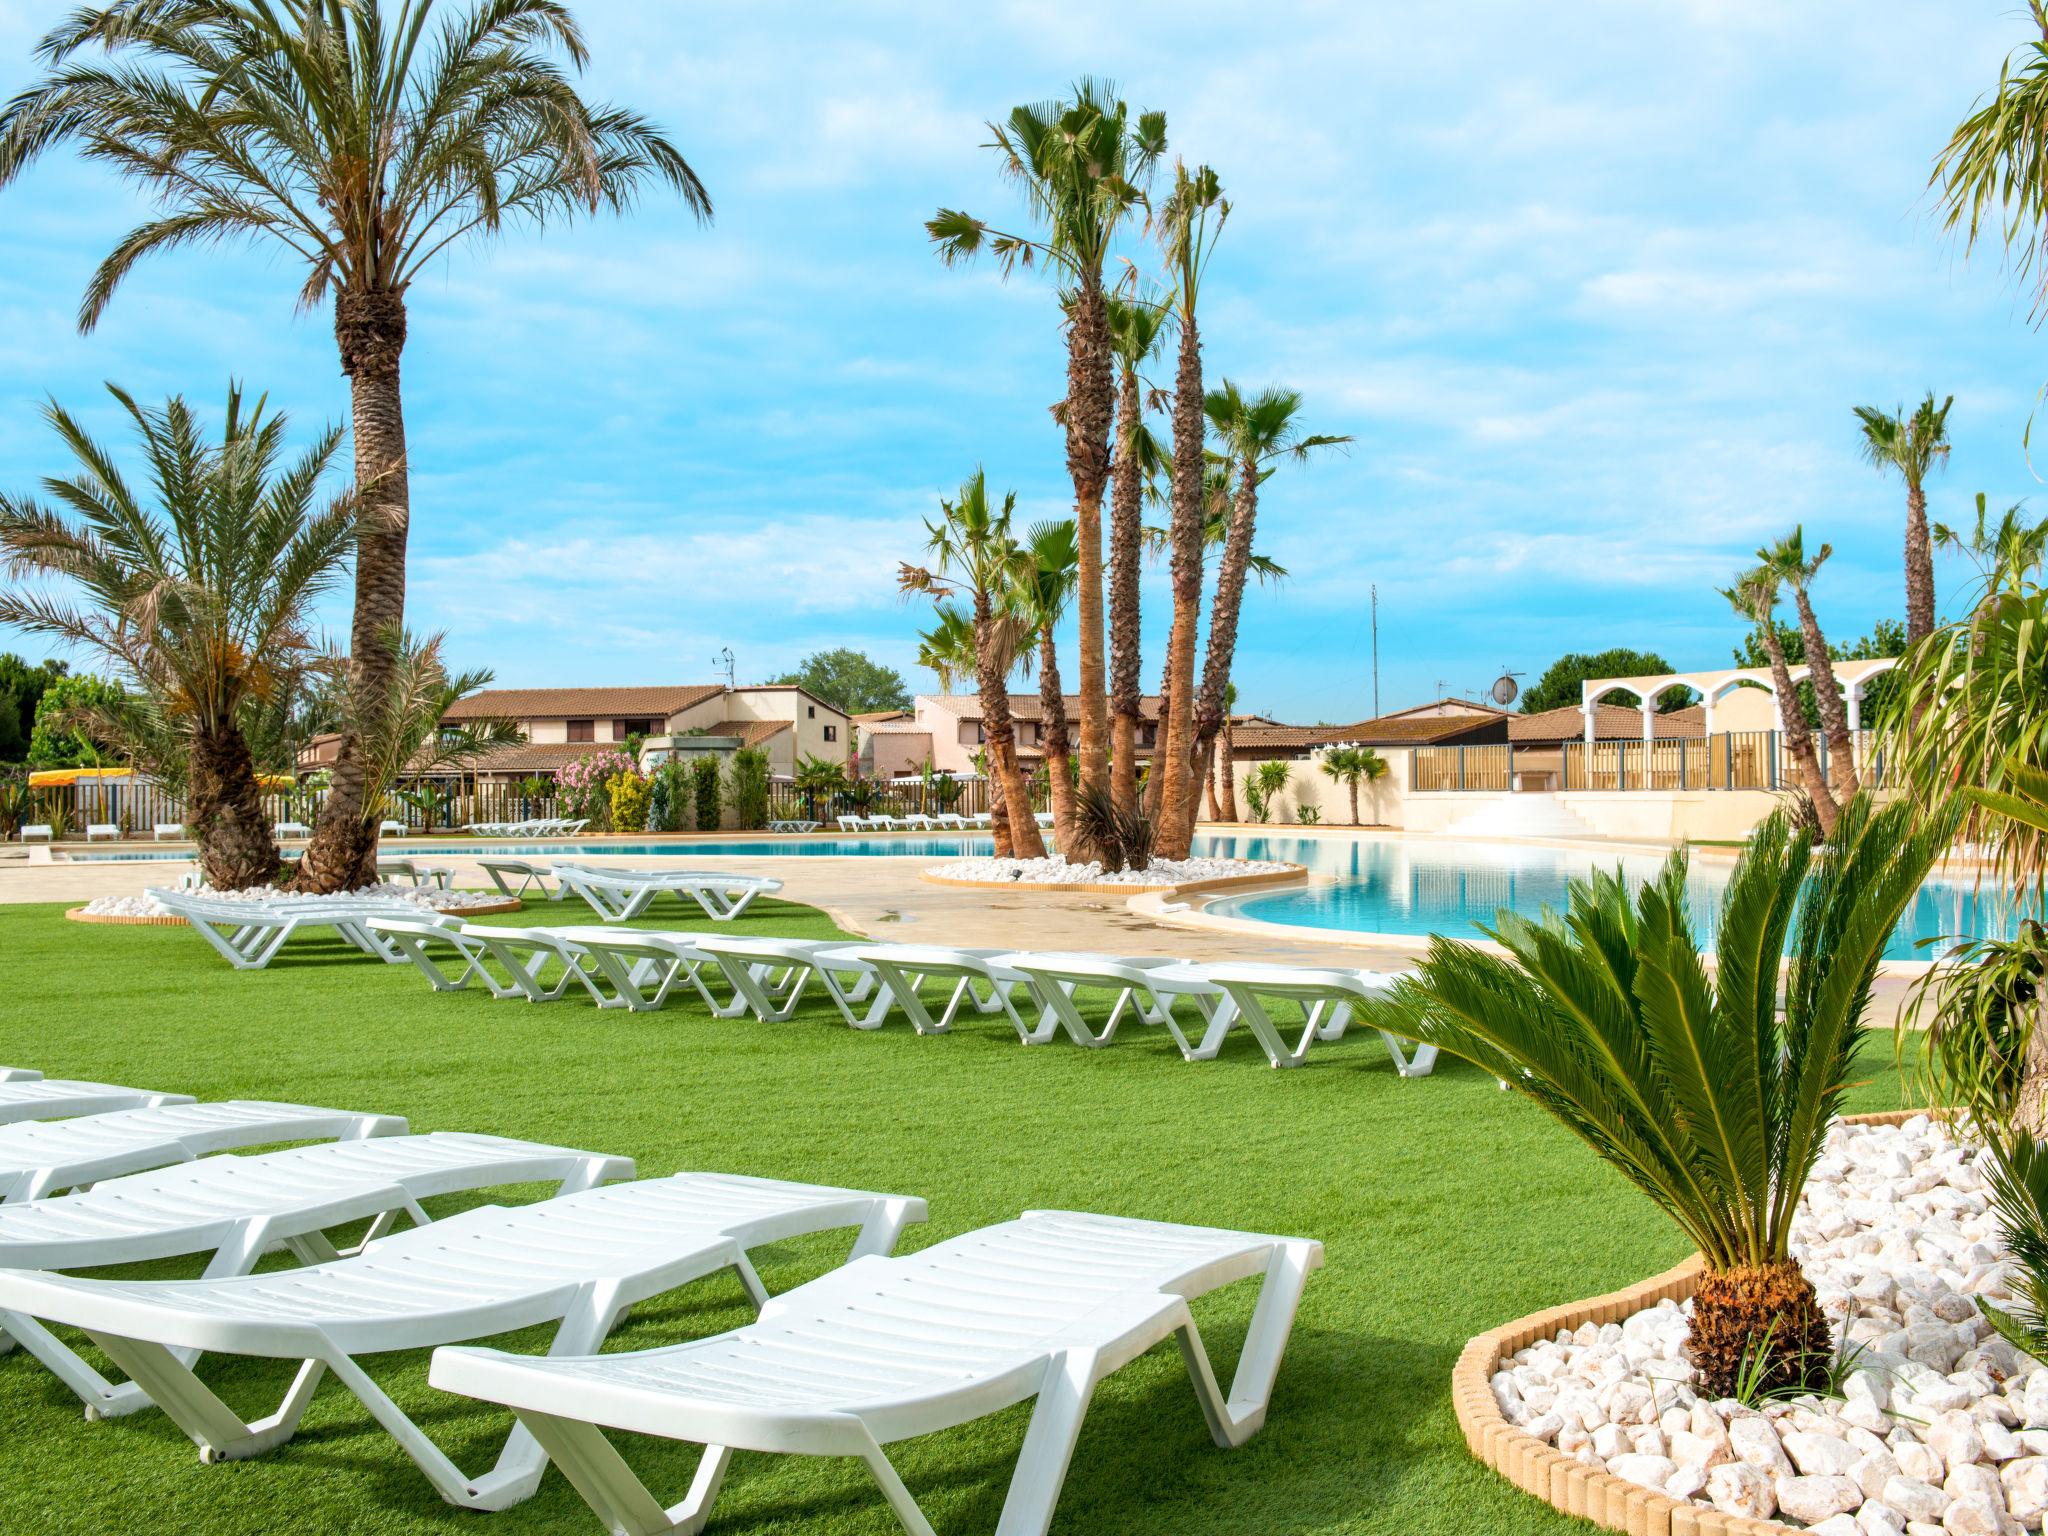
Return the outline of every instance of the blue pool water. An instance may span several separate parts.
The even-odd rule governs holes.
[[[1503,907],[1534,916],[1546,906],[1564,908],[1567,879],[1618,867],[1632,883],[1653,877],[1664,861],[1660,856],[1601,854],[1477,842],[1318,839],[1232,835],[1207,838],[1203,852],[1224,857],[1285,860],[1335,878],[1333,883],[1231,898],[1207,908],[1220,915],[1315,928],[1411,935],[1474,936],[1474,923],[1487,922]],[[1886,950],[1891,959],[1929,959],[1937,952],[1920,945],[1922,940],[2009,933],[2010,916],[1988,889],[1980,895],[1966,878],[1930,880],[1920,891]],[[1688,887],[1704,944],[1711,944],[1730,864],[1694,855]]]

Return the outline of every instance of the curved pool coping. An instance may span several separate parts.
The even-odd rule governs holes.
[[[919,871],[919,878],[936,886],[971,889],[1102,895],[1222,896],[1263,887],[1284,885],[1307,879],[1308,873],[1302,866],[1288,864],[1285,869],[1215,877],[1173,884],[1140,885],[1132,883],[1082,883],[1014,880],[1006,881],[967,880],[943,876],[929,868]]]

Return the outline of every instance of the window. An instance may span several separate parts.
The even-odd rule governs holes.
[[[567,740],[572,743],[583,742],[583,743],[594,742],[594,720],[568,720],[567,725]]]
[[[827,724],[823,729],[823,736],[825,741],[830,742],[834,742],[837,740],[836,725]]]
[[[815,718],[816,714],[816,707],[812,705],[807,707],[807,718]]]
[[[621,742],[626,741],[631,735],[653,735],[659,730],[660,722],[652,719],[613,719],[612,724],[612,740]]]

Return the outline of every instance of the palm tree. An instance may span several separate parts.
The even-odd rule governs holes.
[[[941,693],[955,693],[962,679],[973,675],[975,662],[973,618],[956,604],[941,602],[935,606],[937,621],[932,629],[918,632],[917,664],[934,672]]]
[[[941,209],[925,226],[947,265],[972,258],[987,246],[1005,270],[1044,263],[1069,287],[1067,394],[1063,413],[1068,467],[1074,490],[1079,559],[1077,601],[1082,783],[1090,788],[1107,783],[1108,741],[1104,654],[1101,507],[1110,471],[1110,437],[1113,417],[1112,352],[1103,269],[1114,239],[1128,217],[1144,205],[1144,189],[1166,145],[1166,116],[1157,112],[1131,113],[1109,82],[1083,78],[1073,87],[1073,99],[1015,107],[1005,123],[988,125],[1006,174],[1023,188],[1030,210],[1045,232],[1037,237],[1001,232],[959,210]]]
[[[1907,637],[1909,644],[1925,637],[1934,627],[1935,592],[1924,481],[1929,472],[1947,461],[1950,450],[1946,421],[1954,397],[1948,397],[1937,408],[1931,391],[1910,415],[1902,408],[1889,414],[1869,405],[1856,407],[1854,413],[1861,426],[1863,456],[1881,472],[1897,471],[1908,490],[1905,553]]]
[[[289,464],[283,459],[288,421],[230,386],[221,436],[212,443],[182,397],[150,410],[111,384],[108,389],[132,420],[146,467],[149,494],[140,496],[114,454],[55,402],[43,414],[77,462],[77,473],[42,481],[49,503],[0,495],[0,549],[12,577],[43,576],[69,584],[60,596],[17,588],[0,591],[0,623],[63,639],[101,654],[128,685],[137,708],[116,711],[104,724],[162,779],[183,783],[206,882],[218,890],[268,883],[279,864],[246,729],[303,671],[312,646],[305,628],[311,603],[340,578],[351,546],[356,505],[352,491],[322,501],[319,490],[341,447],[343,431],[329,427]]]
[[[342,371],[350,378],[356,475],[360,495],[350,656],[360,697],[384,697],[397,660],[379,641],[403,627],[410,497],[400,378],[410,283],[455,243],[601,209],[623,210],[650,180],[672,187],[702,220],[712,211],[702,184],[673,144],[638,113],[583,100],[547,50],[558,48],[579,71],[588,58],[579,28],[560,0],[478,0],[428,33],[436,1],[339,0],[117,0],[74,12],[42,41],[46,75],[0,110],[0,188],[14,181],[44,150],[66,139],[154,195],[156,213],[121,239],[88,281],[78,325],[89,332],[133,266],[153,252],[240,239],[274,242],[306,264],[298,303],[307,309],[330,297]],[[296,883],[314,890],[352,889],[373,877],[377,819],[364,817],[367,794],[359,724],[347,723],[315,840],[300,865]],[[87,63],[76,56],[94,47],[125,63]]]
[[[1071,773],[1070,737],[1055,644],[1055,630],[1074,594],[1078,576],[1078,554],[1075,525],[1071,519],[1033,525],[1021,549],[1027,560],[1020,562],[1009,604],[1036,639],[1043,733],[1042,748],[1049,779],[1056,846],[1062,850],[1076,850],[1075,786]]]
[[[976,675],[981,695],[984,737],[992,780],[1001,795],[1001,805],[992,807],[994,826],[1007,826],[1010,853],[1017,858],[1044,858],[1046,851],[1031,810],[1031,797],[1017,757],[1006,683],[1026,628],[1005,605],[1029,557],[1021,553],[1011,533],[1016,493],[1007,493],[999,511],[991,506],[983,470],[977,469],[952,501],[942,501],[940,519],[926,521],[931,568],[902,564],[898,582],[905,594],[966,595],[972,607]]]
[[[1192,171],[1177,163],[1173,187],[1156,223],[1167,260],[1179,338],[1174,395],[1171,518],[1173,616],[1163,677],[1163,737],[1154,756],[1154,771],[1161,779],[1156,852],[1168,860],[1187,858],[1194,816],[1196,723],[1194,717],[1195,648],[1200,617],[1205,516],[1204,399],[1197,307],[1200,285],[1230,211],[1215,171],[1204,164]]]
[[[1350,436],[1303,435],[1297,419],[1303,399],[1297,391],[1270,387],[1249,398],[1227,377],[1220,388],[1207,394],[1202,405],[1211,429],[1222,445],[1221,456],[1235,465],[1235,488],[1208,631],[1200,697],[1196,705],[1196,753],[1199,770],[1206,780],[1216,738],[1228,713],[1226,701],[1245,586],[1250,567],[1260,485],[1283,456],[1304,462],[1318,451],[1350,443]],[[1191,803],[1189,832],[1194,823]]]
[[[1711,972],[1699,951],[1682,850],[1631,900],[1619,873],[1572,880],[1566,914],[1536,920],[1503,910],[1488,933],[1508,954],[1437,936],[1423,965],[1369,1012],[1369,1022],[1467,1059],[1546,1109],[1666,1213],[1701,1253],[1707,1270],[1694,1296],[1689,1353],[1708,1397],[1730,1396],[1744,1363],[1759,1367],[1764,1389],[1819,1386],[1833,1356],[1826,1317],[1789,1247],[1794,1211],[1853,1073],[1873,981],[1890,935],[1945,843],[1945,828],[1916,828],[1904,803],[1874,812],[1862,797],[1843,810],[1836,839],[1816,860],[1810,840],[1782,810],[1757,828],[1733,872],[1719,920]],[[1787,959],[1782,1015],[1778,1003],[1781,959]]]
[[[1160,347],[1170,315],[1166,304],[1113,295],[1108,300],[1107,315],[1117,374],[1116,414],[1117,440],[1114,458],[1108,569],[1108,700],[1110,720],[1111,791],[1116,804],[1128,811],[1138,804],[1136,754],[1142,718],[1140,578],[1143,539],[1142,510],[1147,488],[1165,460],[1158,441],[1145,425],[1142,369]]]
[[[1225,688],[1224,715],[1217,739],[1219,750],[1215,752],[1214,775],[1208,780],[1208,810],[1212,820],[1236,820],[1237,801],[1235,776],[1233,723],[1239,694],[1236,684],[1232,683]]]
[[[1966,556],[1977,566],[1986,596],[1995,590],[2017,588],[2035,573],[2048,555],[2048,518],[2032,524],[2023,516],[2024,502],[2006,508],[1995,526],[1989,522],[1986,493],[1975,493],[1975,525],[1968,533],[1938,521],[1931,526],[1935,547]]]
[[[1858,792],[1854,747],[1842,695],[1810,598],[1810,582],[1832,553],[1831,545],[1823,544],[1810,561],[1805,554],[1802,528],[1795,527],[1791,534],[1758,553],[1763,567],[1792,589],[1800,621],[1804,653],[1828,745],[1830,789],[1838,805],[1845,803]]]
[[[1358,791],[1362,782],[1375,782],[1388,774],[1388,765],[1372,748],[1348,745],[1335,746],[1321,755],[1321,769],[1326,775],[1345,785],[1349,793],[1351,822],[1354,826],[1362,824]]]
[[[1751,622],[1770,663],[1780,722],[1796,775],[1824,835],[1832,835],[1839,811],[1820,768],[1807,721],[1791,679],[1783,645],[1775,620],[1775,608],[1781,583],[1780,575],[1762,565],[1738,577],[1733,587],[1719,590],[1738,614]]]
[[[807,818],[819,821],[819,796],[835,796],[847,788],[845,764],[837,759],[805,755],[797,762],[792,778],[793,788],[805,798]]]

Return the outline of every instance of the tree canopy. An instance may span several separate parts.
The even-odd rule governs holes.
[[[858,651],[843,647],[812,653],[793,672],[768,680],[773,684],[799,686],[848,715],[911,708],[912,696],[901,674]]]
[[[42,691],[37,702],[28,751],[29,765],[38,768],[61,768],[100,765],[115,766],[123,756],[106,741],[96,741],[66,718],[69,711],[117,708],[126,696],[118,684],[89,674],[63,675],[52,678]]]
[[[33,665],[16,653],[0,654],[0,764],[24,760],[34,726],[37,706],[45,689],[55,680],[67,674],[68,666],[64,661],[52,659]]]
[[[1569,706],[1577,709],[1582,702],[1581,683],[1605,677],[1644,676],[1676,671],[1660,654],[1619,647],[1595,653],[1566,653],[1551,664],[1521,696],[1521,710],[1528,715]],[[1658,701],[1658,710],[1667,713],[1691,702],[1687,689],[1667,689]],[[1609,701],[1634,705],[1633,697],[1617,696]]]

